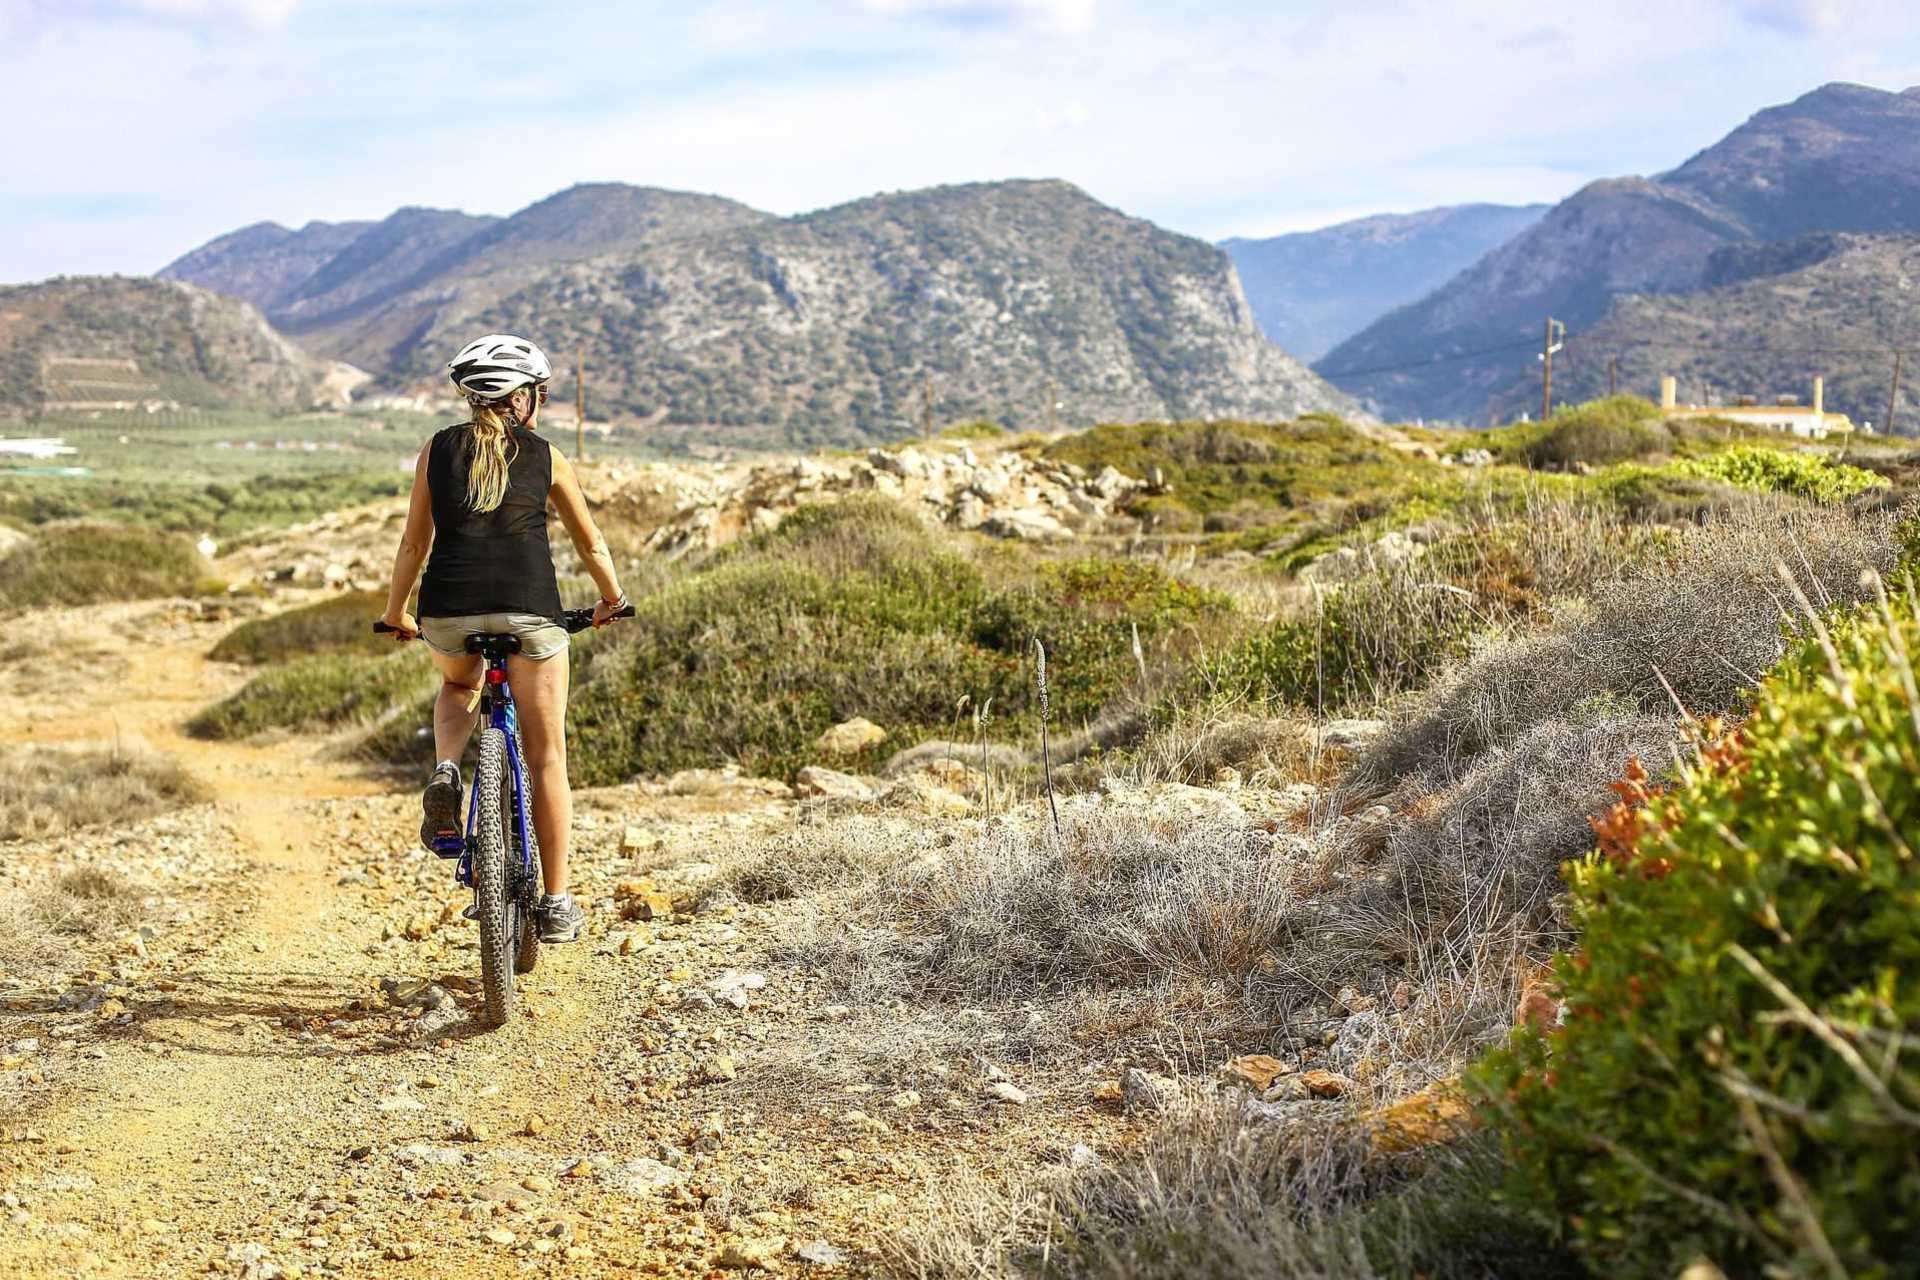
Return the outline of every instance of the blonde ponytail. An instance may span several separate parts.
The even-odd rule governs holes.
[[[507,492],[510,464],[518,448],[511,438],[510,426],[516,422],[510,411],[500,404],[473,403],[469,428],[472,447],[466,486],[466,503],[474,512],[491,512],[501,505]]]

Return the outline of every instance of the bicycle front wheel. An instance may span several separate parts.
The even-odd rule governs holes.
[[[515,906],[509,891],[510,832],[513,822],[511,784],[508,776],[506,738],[502,731],[488,727],[481,732],[474,783],[477,806],[477,825],[472,861],[472,874],[479,930],[485,1024],[498,1027],[510,1018],[514,994]]]

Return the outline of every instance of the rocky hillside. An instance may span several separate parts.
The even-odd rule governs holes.
[[[1395,308],[1415,302],[1490,251],[1534,225],[1547,210],[1545,205],[1472,204],[1363,218],[1312,231],[1255,239],[1236,238],[1221,242],[1239,272],[1256,319],[1269,338],[1302,358],[1313,360]]]
[[[1920,236],[1823,234],[1722,250],[1708,261],[1709,287],[1683,295],[1636,293],[1614,298],[1604,314],[1571,343],[1555,368],[1555,382],[1574,401],[1606,392],[1607,355],[1615,355],[1621,388],[1652,397],[1663,373],[1678,376],[1682,398],[1705,403],[1708,390],[1726,400],[1746,393],[1768,401],[1781,394],[1808,395],[1814,374],[1826,377],[1826,407],[1883,428],[1891,373],[1890,335],[1912,334],[1920,324],[1920,305],[1908,283],[1920,274]],[[1503,417],[1537,405],[1538,390],[1529,384],[1495,401]],[[1910,386],[1903,386],[1896,428],[1915,433]]]
[[[75,277],[0,289],[0,412],[29,413],[114,404],[295,409],[333,402],[358,377],[352,369],[312,358],[274,331],[251,304],[181,282],[119,277]]]
[[[648,420],[661,434],[726,432],[740,442],[844,442],[917,430],[930,377],[937,420],[983,417],[1039,424],[1051,386],[1061,422],[1203,416],[1283,418],[1318,409],[1352,412],[1356,406],[1258,333],[1230,260],[1220,250],[1111,210],[1064,182],[1004,182],[886,195],[783,220],[716,198],[617,186],[578,187],[477,231],[438,254],[406,249],[410,275],[380,265],[397,247],[340,266],[369,235],[393,235],[391,220],[368,229],[300,284],[288,286],[284,264],[198,250],[166,269],[184,278],[270,282],[269,317],[312,349],[360,364],[393,388],[436,387],[444,355],[471,334],[497,328],[530,332],[566,364],[583,351],[598,412]],[[267,256],[293,250],[274,239]]]
[[[1558,205],[1540,222],[1419,302],[1388,315],[1331,351],[1317,366],[1337,383],[1394,415],[1481,421],[1535,377],[1534,351],[1544,318],[1551,313],[1576,331],[1594,324],[1623,292],[1687,294],[1710,284],[1709,266],[1723,247],[1773,242],[1817,231],[1864,232],[1920,231],[1920,91],[1894,93],[1837,83],[1756,115],[1724,139],[1666,175],[1595,182]],[[1803,317],[1812,324],[1834,318],[1823,313]]]

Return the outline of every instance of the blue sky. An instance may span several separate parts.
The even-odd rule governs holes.
[[[1555,200],[1594,177],[1669,169],[1759,109],[1836,79],[1900,89],[1920,82],[1920,32],[1898,0],[1603,0],[1544,6],[1533,0],[780,0],[701,4],[364,0],[0,0],[9,181],[0,194],[0,281],[89,272],[148,272],[212,236],[258,220],[377,218],[406,203],[506,213],[578,180],[616,180],[721,193],[786,214],[882,191],[1002,177],[1065,177],[1117,207],[1207,239],[1301,229],[1368,213],[1474,200]]]

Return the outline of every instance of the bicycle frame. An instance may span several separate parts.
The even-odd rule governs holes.
[[[533,873],[532,843],[528,837],[531,826],[524,766],[521,756],[516,707],[511,694],[504,657],[488,657],[480,700],[480,712],[487,725],[502,732],[505,740],[509,786],[513,797],[513,822],[524,875]],[[478,788],[470,789],[466,833],[459,841],[456,880],[462,885],[472,887],[472,858],[478,821]],[[436,842],[442,853],[454,853],[451,840]]]

